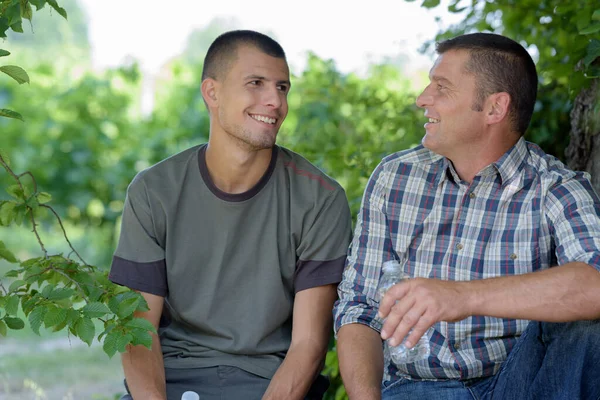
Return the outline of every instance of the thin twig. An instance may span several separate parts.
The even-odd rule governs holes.
[[[33,215],[33,210],[30,206],[29,209],[31,219],[32,227],[32,231],[35,235],[39,244],[40,245],[46,259],[48,258],[48,253],[41,239],[37,230],[37,224]]]
[[[63,235],[73,253],[75,253],[79,259],[83,264],[89,268],[91,268],[92,267],[83,260],[83,259],[75,249],[70,241],[67,236],[66,231],[64,227],[61,219],[57,212],[51,207],[41,203],[40,207],[43,207],[48,209],[54,214],[57,219],[63,233]]]
[[[1,281],[0,282],[0,287],[4,293],[6,295],[8,292],[3,285]]]
[[[52,268],[53,271],[65,277],[77,286],[82,295],[89,304],[89,300],[85,293],[85,292],[78,282],[70,277],[69,275],[58,269],[54,268]]]
[[[29,175],[30,176],[34,186],[34,193],[37,193],[37,183],[34,177],[30,171],[27,171],[22,173],[16,176],[19,178],[20,178],[25,175]]]

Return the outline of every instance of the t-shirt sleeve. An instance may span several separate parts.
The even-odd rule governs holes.
[[[340,283],[351,237],[352,221],[347,199],[342,188],[338,187],[329,193],[311,215],[307,224],[306,232],[301,239],[297,251],[298,260],[294,277],[294,288],[296,293],[302,290],[314,287]]]
[[[109,278],[113,282],[137,290],[165,297],[168,293],[166,274],[165,252],[163,246],[159,245],[160,233],[156,231],[156,226],[160,226],[157,221],[160,210],[152,209],[147,191],[142,179],[136,178],[129,186],[124,206],[118,245],[113,258]]]

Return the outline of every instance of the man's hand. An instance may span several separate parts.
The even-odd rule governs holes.
[[[429,328],[438,321],[458,321],[470,316],[470,293],[468,289],[468,282],[454,282],[422,278],[414,278],[402,282],[389,289],[380,303],[379,316],[386,319],[381,332],[381,336],[384,340],[390,338],[390,345],[395,346],[401,343],[411,329],[413,329],[405,344],[408,348],[412,348]]]

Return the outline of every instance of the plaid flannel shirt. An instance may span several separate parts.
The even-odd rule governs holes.
[[[600,205],[586,173],[570,171],[558,160],[546,154],[537,146],[522,139],[498,160],[478,173],[471,184],[460,180],[449,160],[421,146],[393,154],[383,159],[371,176],[364,195],[347,261],[343,279],[338,288],[339,299],[334,307],[335,331],[345,324],[360,323],[379,331],[383,322],[376,317],[378,306],[375,292],[381,273],[381,265],[385,260],[407,258],[406,271],[410,276],[457,281],[464,281],[527,273],[575,261],[584,262],[600,270]],[[455,323],[438,322],[430,336],[431,354],[427,360],[395,366],[384,352],[384,381],[393,381],[401,377],[412,379],[471,379],[495,374],[527,325],[529,321],[479,316],[474,316]]]

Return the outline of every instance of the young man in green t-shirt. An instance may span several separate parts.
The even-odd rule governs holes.
[[[157,326],[159,335],[154,337],[152,351],[140,346],[130,347],[122,358],[128,390],[135,399],[179,399],[184,391],[195,390],[202,399],[289,399],[322,398],[320,373],[332,329],[331,313],[351,234],[351,218],[344,191],[339,184],[300,156],[275,144],[276,135],[288,112],[289,71],[283,49],[269,37],[253,31],[233,31],[221,35],[209,48],[205,61],[201,89],[211,118],[209,142],[181,152],[139,173],[130,184],[123,214],[122,231],[111,269],[110,280],[141,292],[148,303],[150,311],[138,314]]]

